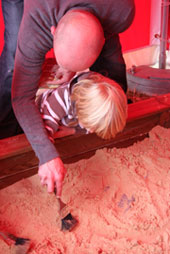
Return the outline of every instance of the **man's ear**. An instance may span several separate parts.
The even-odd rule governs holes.
[[[51,32],[51,33],[54,37],[54,35],[56,28],[55,26],[51,26],[51,30],[50,28]]]

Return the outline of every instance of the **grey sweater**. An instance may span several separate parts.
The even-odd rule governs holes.
[[[58,152],[53,144],[49,139],[38,108],[35,103],[35,98],[42,69],[42,65],[44,61],[46,53],[53,47],[53,39],[50,30],[51,26],[57,26],[57,23],[66,12],[71,9],[80,9],[87,10],[93,13],[100,21],[104,30],[106,42],[99,57],[90,69],[94,71],[99,72],[117,81],[126,92],[127,87],[126,80],[126,73],[125,64],[122,56],[121,47],[118,34],[127,29],[133,21],[135,11],[134,4],[134,0],[94,0],[96,1],[88,0],[84,1],[80,0],[25,0],[24,5],[24,13],[20,28],[18,39],[18,44],[16,54],[12,90],[12,102],[15,114],[41,164],[46,162],[59,156]]]

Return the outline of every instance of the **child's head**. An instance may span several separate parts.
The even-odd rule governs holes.
[[[100,138],[108,139],[113,137],[125,127],[127,115],[127,99],[125,94],[120,86],[116,82],[97,73],[91,73],[88,78],[80,80],[75,86],[73,90],[71,98],[75,101],[76,108],[78,120],[81,125],[85,128],[91,132],[95,132]]]

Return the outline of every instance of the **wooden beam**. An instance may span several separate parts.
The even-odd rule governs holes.
[[[113,139],[107,140],[102,140],[94,134],[87,134],[83,131],[78,129],[75,135],[58,139],[56,139],[55,144],[56,148],[57,148],[64,163],[71,163],[84,158],[88,158],[94,154],[96,150],[106,147],[110,148],[115,147],[119,148],[122,147],[126,147],[148,136],[148,133],[154,126],[159,125],[169,128],[170,126],[170,93],[165,95],[159,96],[133,103],[128,106],[128,115],[127,124],[124,130]],[[28,177],[37,173],[38,165],[38,160],[35,155],[35,154],[26,138],[24,134],[0,140],[0,189],[16,182],[24,178]]]

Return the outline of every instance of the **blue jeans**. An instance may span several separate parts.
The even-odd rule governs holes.
[[[2,53],[0,57],[0,139],[12,136],[21,133],[22,131],[16,119],[12,108],[11,101],[11,88],[12,80],[14,65],[14,61],[16,49],[18,32],[23,12],[23,0],[2,0],[2,9],[4,20],[5,27],[4,38],[4,47]]]

